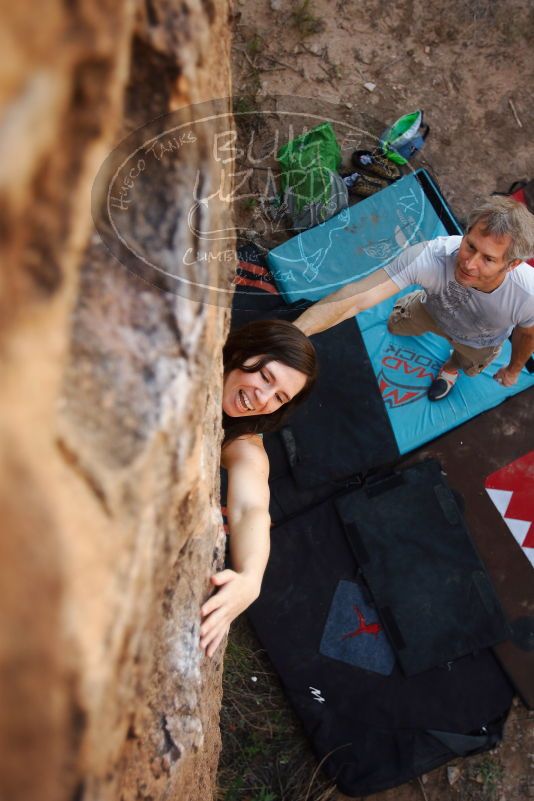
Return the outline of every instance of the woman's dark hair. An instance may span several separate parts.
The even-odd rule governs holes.
[[[261,370],[269,361],[278,361],[303,373],[307,378],[304,388],[290,401],[282,406],[275,412],[268,414],[239,417],[232,417],[223,412],[224,445],[240,436],[247,434],[265,433],[279,429],[291,411],[309,395],[317,376],[317,363],[315,350],[310,340],[293,324],[284,320],[256,320],[230,332],[223,350],[224,375],[227,376],[232,370],[237,369],[252,373]],[[256,362],[245,367],[245,362],[256,357]]]

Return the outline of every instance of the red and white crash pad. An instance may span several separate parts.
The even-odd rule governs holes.
[[[514,537],[533,566],[534,566],[534,450],[488,476],[485,481],[485,489],[500,513]]]

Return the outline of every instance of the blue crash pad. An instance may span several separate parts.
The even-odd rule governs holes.
[[[433,181],[424,169],[410,174],[370,197],[344,210],[326,222],[298,235],[271,251],[267,258],[269,268],[285,302],[292,303],[301,300],[316,301],[346,284],[363,277],[386,265],[409,245],[430,240],[438,236],[461,233],[461,229],[453,217]]]
[[[486,410],[495,407],[509,397],[534,385],[534,374],[524,368],[514,387],[504,387],[492,378],[496,371],[509,363],[511,344],[506,341],[500,354],[479,376],[469,378],[461,372],[453,393],[438,402],[430,402],[426,395],[431,382],[450,353],[449,343],[443,338],[431,333],[416,337],[392,335],[387,329],[386,322],[394,304],[399,297],[418,288],[414,286],[358,315],[356,321],[360,328],[400,453],[405,454]]]

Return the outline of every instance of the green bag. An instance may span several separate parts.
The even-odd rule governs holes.
[[[422,148],[430,127],[423,122],[423,110],[418,110],[401,117],[391,126],[383,132],[380,141],[382,151],[387,158],[399,165],[406,165],[411,157]]]
[[[348,205],[347,191],[337,173],[342,161],[340,148],[333,129],[330,123],[326,122],[291,140],[279,149],[277,156],[281,169],[280,175],[282,200],[289,208],[294,221],[298,220],[297,228],[306,228],[324,221]]]
[[[280,148],[277,155],[281,168],[281,184],[282,194],[290,187],[295,194],[297,209],[302,210],[306,204],[317,202],[327,203],[330,197],[330,172],[337,172],[341,164],[341,151],[331,124],[326,122],[291,140]]]

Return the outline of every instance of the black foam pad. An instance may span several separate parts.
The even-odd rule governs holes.
[[[455,497],[446,484],[437,461],[428,460],[336,500],[336,507],[352,549],[359,563],[403,670],[409,676],[508,639],[511,633],[486,571],[473,545]]]
[[[271,531],[271,555],[259,599],[249,608],[249,618],[268,653],[301,720],[327,775],[335,779],[340,790],[348,795],[362,795],[395,786],[456,757],[450,744],[461,739],[465,754],[489,748],[501,737],[503,720],[512,700],[512,689],[491,651],[486,649],[416,675],[405,677],[352,550],[333,500],[327,500]]]
[[[274,476],[280,474],[278,454],[281,444],[297,487],[304,490],[330,482],[343,481],[350,477],[397,460],[399,453],[388,415],[385,410],[375,375],[360,332],[354,320],[347,321],[311,338],[317,350],[319,365],[319,377],[311,398],[294,412],[284,430],[265,437],[265,446],[275,470]]]

